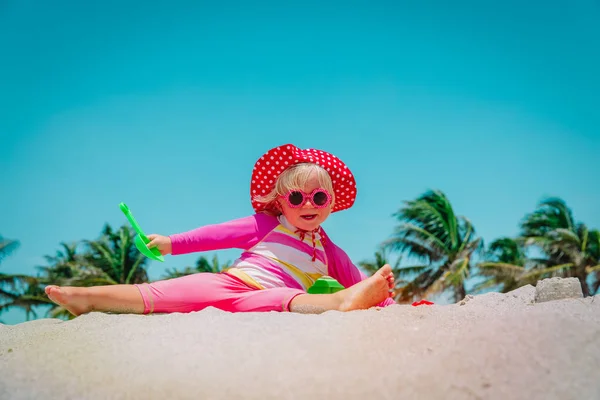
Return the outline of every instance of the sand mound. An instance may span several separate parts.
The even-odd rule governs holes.
[[[65,398],[110,399],[210,399],[366,399],[372,397],[380,399],[599,399],[600,392],[600,296],[534,303],[536,288],[527,286],[507,294],[491,293],[467,298],[458,304],[425,306],[395,305],[379,311],[331,312],[319,315],[300,315],[285,313],[259,313],[233,314],[210,308],[197,313],[145,316],[92,313],[68,322],[46,319],[9,326],[0,325],[0,398],[13,399]]]

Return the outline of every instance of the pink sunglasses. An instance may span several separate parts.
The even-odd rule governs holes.
[[[321,188],[317,188],[309,194],[299,190],[291,190],[283,197],[291,208],[299,208],[305,205],[307,201],[311,201],[312,205],[316,208],[323,208],[328,206],[331,202],[332,197],[326,190]]]

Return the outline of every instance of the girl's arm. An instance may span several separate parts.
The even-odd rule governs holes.
[[[260,241],[264,236],[278,225],[277,218],[264,214],[257,214],[234,220],[223,223],[204,226],[190,231],[177,234],[170,235],[173,255],[186,254],[196,252],[217,250],[234,248],[247,249]]]

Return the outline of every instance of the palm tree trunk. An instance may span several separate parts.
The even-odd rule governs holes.
[[[466,296],[466,290],[462,281],[460,284],[454,286],[454,301],[457,303],[464,299]]]
[[[591,292],[590,291],[590,295],[595,295],[600,287],[600,278],[598,278],[594,284],[594,285]]]
[[[584,268],[578,268],[575,273],[581,284],[582,291],[583,295],[583,297],[586,297],[590,295],[590,289],[588,284],[587,283],[587,273],[585,270],[585,266],[582,267]]]

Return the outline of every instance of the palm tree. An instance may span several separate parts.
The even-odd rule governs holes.
[[[78,243],[69,243],[61,242],[60,245],[61,249],[57,250],[55,255],[53,256],[48,255],[44,256],[48,264],[47,266],[41,266],[37,267],[43,274],[45,280],[50,284],[69,285],[68,280],[78,275],[80,269],[84,261],[80,254],[77,251]]]
[[[136,249],[134,242],[135,232],[124,225],[115,232],[108,223],[103,229],[100,238],[94,241],[84,240],[83,243],[86,248],[83,258],[85,266],[78,282],[78,286],[91,286],[103,284],[130,284],[148,282],[148,276],[145,267],[148,262],[147,258]]]
[[[505,293],[515,289],[525,284],[526,266],[528,260],[525,254],[525,250],[519,240],[505,237],[494,240],[490,245],[486,255],[486,261],[477,264],[479,275],[485,278],[473,288],[473,292],[480,292],[486,289],[495,288],[500,292]]]
[[[475,236],[475,231],[470,221],[462,216],[456,216],[449,200],[440,190],[426,192],[415,200],[405,202],[405,206],[393,215],[401,222],[390,239],[384,242],[384,246],[393,250],[404,253],[426,263],[410,267],[412,272],[416,273],[416,277],[403,287],[400,291],[400,300],[407,301],[452,288],[454,300],[458,302],[466,296],[464,281],[469,275],[473,254],[481,249],[482,239]]]
[[[10,286],[14,291],[15,286],[18,282],[18,277],[14,275],[9,275],[0,273],[0,300],[5,301],[12,301],[15,297],[13,292],[6,288]],[[13,240],[4,238],[0,235],[0,263],[14,251],[19,247],[19,243],[17,240]]]
[[[586,267],[586,272],[592,276],[593,282],[590,289],[590,295],[597,295],[600,288],[600,230],[591,230],[588,235],[587,250],[589,254],[595,254],[597,258],[597,265],[593,266]]]
[[[21,288],[9,301],[2,305],[1,310],[7,310],[13,308],[20,308],[26,312],[27,320],[32,315],[37,318],[36,309],[42,306],[50,306],[44,315],[56,318],[70,319],[73,316],[68,311],[50,301],[44,291],[45,285],[54,284],[64,286],[85,286],[86,284],[82,282],[89,273],[82,254],[77,253],[78,243],[68,243],[60,242],[61,247],[54,256],[46,255],[45,258],[48,265],[36,267],[42,273],[35,277],[26,277],[25,284]]]
[[[11,294],[9,300],[0,305],[0,312],[7,311],[13,308],[19,308],[26,312],[26,319],[28,320],[32,317],[37,318],[36,308],[40,306],[50,306],[55,305],[47,297],[43,289],[41,282],[35,277],[23,277],[20,281],[21,284],[17,290]]]
[[[586,225],[575,221],[571,210],[561,198],[549,198],[540,202],[536,210],[525,217],[521,224],[522,236],[525,240],[526,245],[533,247],[542,251],[545,256],[541,261],[547,264],[548,268],[539,272],[540,276],[552,272],[564,277],[576,277],[580,280],[583,294],[585,296],[595,293],[600,285],[599,277],[600,265],[600,257],[599,232],[595,230],[589,230]],[[588,284],[588,276],[595,278],[591,288]]]
[[[148,278],[145,265],[149,261],[137,249],[134,244],[135,233],[125,225],[115,232],[109,225],[105,225],[99,238],[93,241],[87,240],[69,244],[61,243],[61,247],[54,256],[46,256],[47,266],[37,267],[41,272],[41,276],[33,277],[27,277],[27,285],[21,290],[13,295],[6,304],[0,307],[0,311],[15,307],[23,308],[27,313],[35,314],[34,307],[45,305],[51,305],[46,314],[52,317],[74,318],[71,314],[61,307],[50,301],[45,294],[43,289],[46,285],[53,284],[64,286],[90,286],[147,282]]]
[[[36,278],[21,274],[0,274],[0,313],[8,310],[14,307],[21,308],[26,312],[26,317],[28,321],[32,314],[35,318],[37,315],[33,307],[40,304],[45,304],[49,300],[42,298]],[[0,261],[9,255],[19,247],[19,242],[15,240],[6,239],[0,236]]]
[[[90,282],[86,282],[86,278],[90,275],[88,266],[83,255],[78,250],[80,247],[79,243],[75,242],[70,243],[60,242],[60,248],[54,256],[46,255],[47,266],[41,266],[37,267],[42,274],[37,279],[39,288],[42,289],[40,294],[47,302],[50,306],[45,315],[54,318],[72,319],[74,316],[65,309],[50,301],[44,293],[42,288],[47,285],[72,286],[90,286]],[[38,299],[34,297],[23,296],[20,300],[20,304],[27,304],[28,301],[35,303]]]
[[[0,312],[2,311],[5,304],[14,300],[17,296],[18,287],[26,283],[27,276],[18,274],[8,274],[0,273]],[[18,248],[20,244],[18,240],[7,239],[0,236],[0,262],[14,252]]]
[[[230,265],[229,261],[221,265],[218,260],[218,256],[215,254],[212,259],[212,261],[210,261],[204,256],[199,257],[194,268],[187,266],[183,271],[172,268],[171,270],[167,270],[162,279],[170,279],[202,272],[214,273],[218,273]]]

